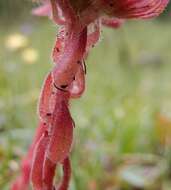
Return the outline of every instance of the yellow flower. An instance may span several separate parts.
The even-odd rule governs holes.
[[[38,58],[38,53],[36,49],[30,48],[25,49],[22,53],[22,59],[28,64],[32,64],[36,62]]]
[[[28,40],[24,35],[18,34],[11,34],[13,35],[9,35],[6,39],[5,44],[6,48],[13,51],[26,47],[28,44]]]

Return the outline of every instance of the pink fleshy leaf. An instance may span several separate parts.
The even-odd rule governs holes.
[[[36,145],[34,153],[33,161],[32,166],[31,175],[31,179],[33,186],[34,189],[37,190],[42,190],[43,186],[43,180],[42,182],[43,176],[43,165],[45,153],[47,145],[48,145],[49,139],[47,132],[45,132],[40,139]]]
[[[68,34],[68,38],[64,39],[66,40],[65,45],[62,56],[60,58],[58,61],[58,62],[52,71],[52,74],[55,85],[59,88],[65,88],[70,85],[78,70],[80,61],[81,61],[85,52],[86,45],[87,39],[87,28],[84,29],[84,30],[79,33],[78,32],[74,32],[74,30],[70,31],[66,31]]]
[[[35,8],[32,10],[32,14],[36,16],[46,16],[51,17],[52,13],[51,4],[48,2],[45,3],[39,7]]]
[[[60,185],[58,186],[56,190],[67,190],[68,189],[71,176],[71,166],[69,158],[66,158],[63,162],[63,171],[64,175],[63,173],[63,179]]]
[[[49,160],[46,156],[45,154],[45,159],[43,165],[43,180],[42,178],[43,182],[43,189],[50,190],[52,190],[54,186],[53,187],[53,183],[55,174],[56,165],[58,164],[55,164]]]
[[[67,102],[68,102],[69,94],[64,92],[58,91],[57,94],[56,103],[54,111],[52,115],[52,120],[50,132],[50,140],[47,151],[47,156],[53,163],[62,162],[69,154],[71,149],[73,138],[73,122],[69,112]],[[68,98],[65,98],[63,99],[64,96],[68,96]],[[61,95],[61,99],[60,97]]]

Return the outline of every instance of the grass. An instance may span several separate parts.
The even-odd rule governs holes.
[[[71,186],[71,190],[134,190],[138,189],[147,190],[168,190],[171,188],[170,173],[170,163],[171,158],[169,137],[171,139],[171,74],[170,76],[171,67],[170,63],[171,57],[170,51],[171,47],[171,24],[157,21],[149,22],[137,22],[133,21],[125,24],[121,29],[117,30],[103,29],[101,41],[90,53],[87,63],[87,88],[83,97],[79,100],[72,101],[72,115],[76,122],[74,148],[72,152],[73,178]],[[50,58],[51,50],[56,32],[56,28],[51,24],[45,20],[39,22],[30,20],[26,23],[13,26],[5,26],[0,32],[0,143],[0,189],[8,190],[10,181],[17,175],[19,159],[25,153],[34,133],[37,121],[36,108],[38,98],[42,82],[45,75],[52,66]],[[24,34],[28,40],[28,46],[11,52],[5,45],[6,40],[9,35],[16,33],[23,33],[23,28],[27,28],[31,31]],[[34,48],[38,55],[37,61],[30,64],[27,60],[23,60],[22,55],[26,48]]]

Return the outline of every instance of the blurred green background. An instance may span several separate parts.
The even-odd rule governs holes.
[[[169,8],[163,16],[156,20],[146,21],[129,21],[121,28],[117,30],[103,28],[100,42],[92,49],[86,62],[88,71],[87,78],[87,88],[83,97],[78,100],[72,101],[72,114],[76,123],[74,147],[72,153],[72,162],[73,172],[71,190],[171,190],[171,184],[171,73],[171,28],[170,13]],[[28,1],[14,0],[0,0],[0,7],[0,189],[9,190],[9,185],[19,172],[19,160],[25,154],[32,139],[37,123],[36,111],[38,98],[43,79],[52,66],[51,51],[57,31],[56,26],[46,18],[37,18],[30,15],[31,7],[35,6]]]

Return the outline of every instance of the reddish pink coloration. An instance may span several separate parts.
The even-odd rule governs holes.
[[[71,84],[68,89],[70,93],[70,97],[73,98],[77,98],[81,96],[84,91],[85,87],[85,74],[83,61],[79,61],[76,63],[80,65],[78,65],[78,70],[76,74],[75,75],[73,82]],[[65,37],[65,33],[63,28],[60,29],[62,30],[60,30],[56,40],[54,49],[53,50],[52,57],[53,61],[55,64],[56,66],[58,63],[58,61],[60,57],[64,52],[64,45]],[[92,38],[87,40],[89,41],[89,43],[95,43]],[[95,35],[97,34],[94,34],[94,38],[96,38]],[[86,45],[88,47],[88,41]]]
[[[39,7],[32,10],[32,14],[36,16],[47,16],[51,17],[52,11],[51,12],[52,8],[51,10],[51,5],[48,1],[44,1],[43,5]]]
[[[49,144],[47,148],[47,153],[46,157],[50,159],[53,163],[62,163],[62,162],[69,154],[71,149],[73,134],[73,122],[69,112],[68,106],[69,94],[68,92],[63,92],[59,90],[58,89],[56,96],[56,102],[54,110],[52,116],[51,127],[49,130],[50,140]]]
[[[60,11],[61,13],[59,6],[58,8],[58,3],[57,5],[56,1],[52,0],[50,0],[51,4],[51,8],[50,12],[52,9],[52,19],[56,24],[60,25],[64,25],[65,23],[65,21],[62,17],[61,19],[62,15],[60,15]]]
[[[31,174],[31,178],[33,186],[33,188],[37,190],[41,190],[43,187],[42,176],[43,178],[43,166],[44,158],[46,150],[46,148],[48,144],[49,140],[48,133],[45,131],[43,135],[42,135],[40,139],[37,143],[35,148],[32,166]]]
[[[100,37],[100,23],[98,19],[97,21],[96,21],[92,24],[93,30],[94,31],[90,31],[89,35],[88,33],[87,42],[86,53],[88,53],[91,47],[92,47],[99,41]],[[89,27],[91,30],[91,25]]]
[[[65,35],[67,35],[65,39],[65,46],[63,50],[63,54],[59,57],[58,63],[55,66],[52,72],[53,79],[56,86],[57,87],[60,89],[64,89],[68,87],[73,81],[76,73],[77,73],[80,64],[81,64],[85,50],[87,41],[87,28],[84,29],[80,32],[77,31],[77,27],[71,30],[67,30]]]
[[[48,158],[45,157],[45,159],[43,165],[43,176],[42,178],[43,188],[41,189],[52,190],[53,186],[53,182],[55,173],[56,166],[57,166],[56,164],[51,162]]]
[[[54,98],[53,93],[52,89],[53,91],[52,80],[51,74],[50,72],[47,76],[43,85],[43,87],[40,95],[38,109],[38,113],[41,121],[45,123],[47,122],[49,118],[48,113],[51,113],[53,111],[53,101],[55,97]],[[50,103],[51,101],[52,103]]]
[[[86,0],[42,0],[42,6],[33,10],[33,14],[43,16],[48,16],[53,20],[55,24],[62,25],[59,31],[52,54],[52,59],[54,63],[54,66],[47,76],[43,85],[39,101],[38,112],[40,119],[40,123],[35,137],[27,155],[22,161],[21,174],[11,187],[11,190],[28,190],[29,184],[29,179],[31,179],[34,190],[68,190],[71,173],[71,167],[69,157],[72,145],[74,124],[69,111],[69,101],[73,98],[79,98],[83,93],[85,89],[85,78],[86,70],[84,60],[86,58],[89,51],[98,41],[100,37],[100,25],[102,24],[109,27],[116,28],[120,27],[123,23],[123,19],[136,18],[144,19],[158,16],[164,9],[168,3],[168,0]],[[64,173],[62,181],[56,188],[54,182],[56,166],[60,165],[63,165],[63,173]]]
[[[86,70],[85,72],[86,69],[84,69],[84,63],[81,63],[75,76],[75,79],[71,84],[69,88],[70,96],[72,98],[77,98],[81,97],[81,96],[83,93],[85,89],[85,74]]]
[[[64,46],[65,35],[65,31],[64,28],[61,28],[59,32],[58,33],[54,47],[52,53],[52,57],[54,64],[57,64],[58,62],[59,57],[63,54]]]
[[[147,18],[151,18],[157,16],[162,12],[167,5],[169,1],[170,0],[122,0],[118,1],[114,0],[100,0],[101,6],[103,7],[103,11],[107,14],[113,16],[126,19],[129,18],[142,18],[146,19]]]
[[[62,182],[61,183],[59,186],[58,188],[57,186],[57,190],[64,190],[68,189],[71,175],[71,166],[69,158],[66,158],[63,162],[63,173],[64,173]]]
[[[106,17],[102,17],[101,20],[102,24],[105,26],[112,28],[117,28],[121,27],[121,26],[124,22],[124,20],[123,19],[113,18]]]

